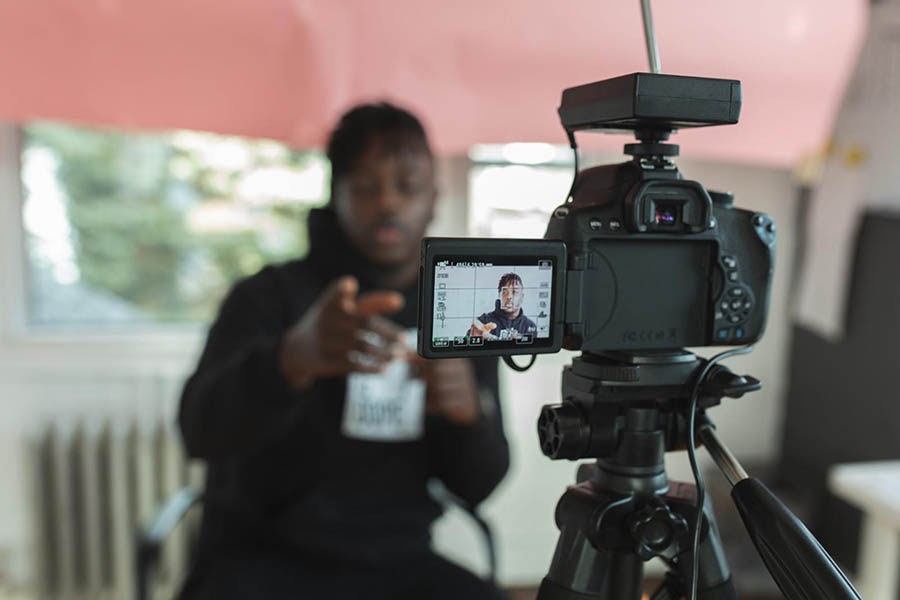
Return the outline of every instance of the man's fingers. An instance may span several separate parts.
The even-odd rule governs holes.
[[[365,317],[383,314],[392,314],[397,312],[403,308],[405,302],[403,297],[400,293],[391,291],[372,291],[358,297],[356,301],[355,313]]]
[[[353,276],[343,276],[333,281],[328,287],[322,296],[324,304],[337,306],[345,312],[352,312],[358,290],[358,282]]]
[[[368,330],[361,329],[356,332],[356,342],[353,349],[375,360],[380,364],[386,363],[395,358],[396,352],[392,344],[389,344],[383,337],[376,333]]]
[[[473,329],[476,331],[484,332],[486,333],[491,331],[497,327],[497,324],[492,322],[484,323],[477,319],[473,320]]]
[[[377,373],[382,371],[386,363],[376,356],[359,350],[352,350],[346,354],[345,359],[350,371],[369,373]]]
[[[367,317],[380,314],[392,314],[402,309],[405,302],[403,297],[400,293],[392,291],[373,291],[357,296],[359,289],[358,281],[352,276],[343,276],[332,282],[323,295],[324,304],[337,306],[342,312],[362,317]]]
[[[383,339],[383,343],[388,346],[395,352],[405,349],[406,345],[406,334],[404,330],[393,322],[381,316],[378,315],[367,318],[363,327],[366,330],[378,335]]]

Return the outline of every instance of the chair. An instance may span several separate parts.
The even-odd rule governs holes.
[[[151,597],[152,581],[160,559],[165,542],[171,535],[174,530],[184,519],[191,509],[202,504],[202,493],[191,487],[186,487],[177,491],[169,497],[147,528],[137,536],[136,560],[137,575],[136,580],[138,588],[137,595],[138,600],[147,600]]]
[[[172,494],[166,501],[145,530],[139,532],[136,549],[137,587],[137,600],[150,600],[153,581],[165,543],[171,536],[176,527],[181,523],[193,508],[202,506],[203,494],[192,487],[185,487]],[[488,565],[487,580],[496,584],[496,572],[497,566],[496,549],[492,530],[488,522],[479,514],[478,510],[452,494],[441,485],[433,486],[429,485],[429,493],[444,505],[455,504],[468,513],[481,532],[486,550]]]

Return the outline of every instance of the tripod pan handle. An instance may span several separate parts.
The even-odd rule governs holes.
[[[740,481],[734,485],[731,495],[749,534],[765,564],[783,594],[790,600],[862,600],[847,578],[801,521],[782,504],[772,492],[756,479],[748,478]]]

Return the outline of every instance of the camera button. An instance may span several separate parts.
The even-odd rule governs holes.
[[[727,273],[727,277],[730,282],[738,282],[739,280],[739,275],[737,271],[736,270],[732,270]]]
[[[744,306],[744,302],[739,299],[735,299],[737,300],[733,300],[730,304],[730,308],[733,310],[739,310]]]
[[[728,322],[734,324],[739,323],[742,319],[741,315],[733,314],[728,317]]]
[[[601,219],[597,218],[591,218],[589,222],[589,226],[592,230],[597,231],[602,229],[603,223]]]
[[[737,262],[735,258],[731,256],[723,256],[722,260],[724,265],[728,269],[735,269],[737,266]]]
[[[725,340],[729,338],[730,334],[730,329],[728,328],[722,328],[717,331],[717,332],[716,336],[718,340]]]
[[[728,291],[730,296],[735,297],[743,297],[744,295],[744,290],[741,288],[733,288]]]
[[[622,225],[620,220],[616,219],[610,219],[609,224],[609,230],[612,231],[618,231],[621,229]]]

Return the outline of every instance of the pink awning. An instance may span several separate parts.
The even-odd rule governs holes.
[[[189,128],[280,139],[297,146],[318,145],[337,114],[358,100],[389,98],[421,112],[441,151],[464,152],[474,143],[520,141],[565,142],[556,114],[562,88],[648,68],[638,0],[382,0],[0,0],[0,119],[50,118],[142,129]],[[678,134],[683,155],[788,166],[824,142],[860,45],[867,13],[866,1],[766,0],[743,2],[657,0],[653,7],[664,72],[741,79],[745,90],[741,125]],[[619,137],[603,142],[591,134],[583,142],[617,149],[625,140]]]

